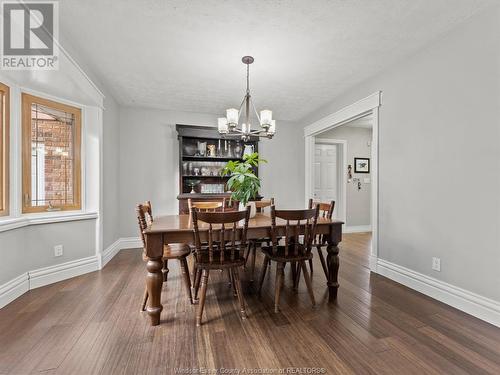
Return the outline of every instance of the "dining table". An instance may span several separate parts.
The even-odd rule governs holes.
[[[149,298],[146,310],[152,326],[160,325],[160,317],[163,307],[161,303],[161,293],[163,281],[163,249],[165,245],[176,243],[194,244],[194,231],[191,215],[183,214],[179,215],[168,215],[155,217],[144,232],[146,245],[145,249],[147,274],[146,275],[146,282]],[[326,262],[328,271],[327,284],[330,303],[336,299],[339,286],[338,280],[339,260],[339,250],[338,245],[342,239],[342,229],[343,221],[319,217],[316,226],[316,234],[322,235],[327,252]],[[247,240],[267,238],[271,238],[272,224],[270,213],[257,213],[254,217],[249,219],[247,234]],[[208,225],[200,222],[198,226],[200,233],[200,241],[208,241]],[[286,221],[276,218],[276,229],[278,235],[285,235]],[[243,229],[243,224],[238,225],[236,236],[239,238]]]

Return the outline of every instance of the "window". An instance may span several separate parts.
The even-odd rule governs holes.
[[[23,213],[65,210],[76,210],[81,209],[81,162],[80,157],[81,149],[81,109],[26,94],[22,94],[23,181]]]
[[[9,211],[9,168],[9,125],[10,119],[9,110],[10,106],[9,97],[9,87],[1,83],[0,84],[0,216],[8,215]]]

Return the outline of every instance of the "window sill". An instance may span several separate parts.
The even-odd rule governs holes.
[[[14,218],[4,217],[6,218],[0,218],[0,232],[2,232],[33,225],[75,221],[95,219],[99,217],[97,212],[73,212],[69,213],[55,212],[50,213],[29,214]]]

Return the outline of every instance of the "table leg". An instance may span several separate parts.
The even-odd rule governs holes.
[[[162,270],[163,266],[163,261],[161,256],[157,258],[148,258],[147,265],[147,271],[146,282],[149,298],[149,303],[146,310],[151,320],[151,326],[159,325],[160,321],[160,317],[162,309],[161,300],[161,291],[164,278]]]
[[[338,243],[332,242],[327,244],[327,257],[328,277],[327,284],[329,291],[329,302],[334,301],[337,297],[337,293],[339,286],[338,280],[339,262],[339,252]]]

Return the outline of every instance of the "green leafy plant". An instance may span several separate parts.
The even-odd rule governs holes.
[[[265,159],[260,159],[258,153],[254,153],[250,154],[243,155],[243,161],[229,161],[221,172],[222,175],[231,175],[226,185],[231,192],[231,200],[236,200],[246,206],[250,199],[255,199],[256,196],[260,187],[260,179],[253,173],[253,168],[258,166],[261,163],[267,163]]]

